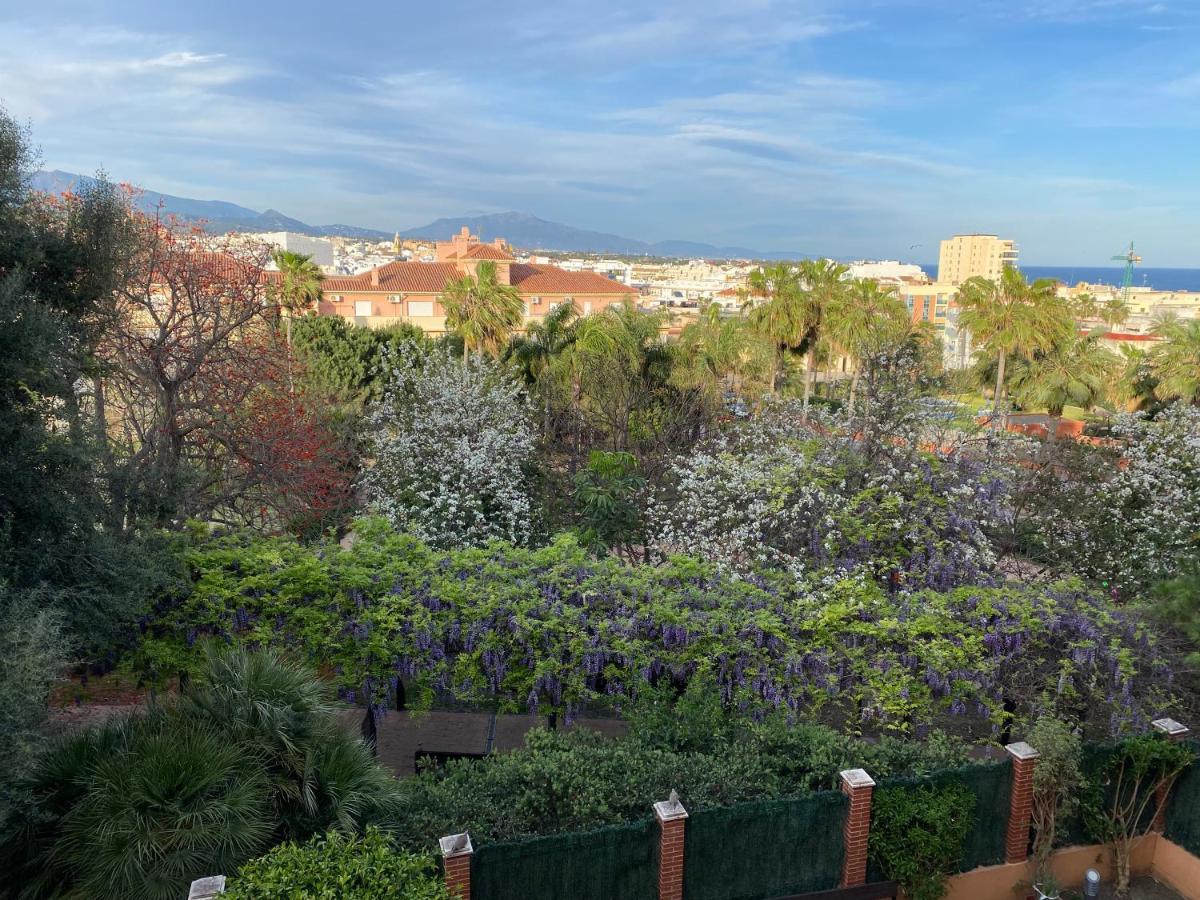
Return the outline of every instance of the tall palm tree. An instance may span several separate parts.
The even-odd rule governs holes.
[[[552,310],[539,322],[531,322],[523,335],[514,335],[504,353],[504,359],[514,361],[522,372],[527,384],[534,384],[556,356],[575,340],[578,311],[574,302],[562,304]]]
[[[516,287],[499,282],[495,264],[491,261],[479,262],[475,275],[468,273],[446,284],[441,301],[446,310],[446,327],[460,335],[464,343],[464,363],[470,351],[498,356],[509,340],[511,333],[521,325],[524,317],[524,303]]]
[[[753,329],[776,346],[776,360],[769,377],[769,391],[775,393],[780,350],[798,350],[804,343],[810,331],[810,314],[796,268],[787,262],[755,269],[749,276],[746,288],[747,300],[750,307],[749,321]]]
[[[311,256],[277,248],[271,255],[280,273],[280,280],[275,287],[276,302],[288,314],[285,320],[286,338],[289,348],[292,342],[291,317],[307,311],[320,301],[322,294],[321,285],[325,276],[317,264],[313,262]]]
[[[971,335],[976,344],[998,359],[994,400],[997,411],[1003,408],[1007,359],[1015,355],[1029,357],[1037,351],[1048,351],[1074,327],[1069,309],[1056,295],[1054,281],[1042,278],[1031,285],[1017,268],[1006,268],[997,282],[980,277],[969,278],[959,289],[957,304],[960,309],[959,322]]]
[[[1111,328],[1115,328],[1125,323],[1131,314],[1131,310],[1128,303],[1121,296],[1115,296],[1100,306],[1098,314],[1100,319]]]
[[[1166,316],[1157,322],[1153,332],[1166,340],[1154,348],[1151,355],[1151,369],[1158,382],[1155,392],[1160,400],[1179,400],[1185,403],[1200,403],[1200,319],[1181,320],[1174,316]]]
[[[806,378],[803,403],[804,409],[808,409],[811,394],[815,386],[817,373],[817,353],[825,317],[830,308],[839,303],[847,289],[845,277],[849,270],[847,266],[828,260],[801,260],[798,267],[800,279],[804,289],[802,296],[808,319]]]
[[[1077,295],[1070,300],[1069,305],[1074,316],[1079,320],[1096,319],[1100,315],[1101,306],[1093,294],[1085,292]]]
[[[1065,406],[1069,404],[1089,410],[1104,398],[1113,375],[1121,363],[1119,357],[1100,343],[1101,329],[1084,335],[1071,331],[1047,351],[1035,353],[1030,359],[1018,361],[1012,374],[1012,389],[1024,407],[1045,408],[1050,416],[1061,417]]]
[[[742,391],[745,381],[760,382],[771,373],[775,364],[775,349],[766,339],[754,331],[744,318],[721,318],[719,305],[714,302],[698,320],[686,326],[680,334],[678,345],[680,351],[678,365],[673,377],[683,386],[702,389],[716,388],[728,380],[730,388],[736,393]]]
[[[853,412],[863,359],[873,352],[877,352],[888,344],[897,342],[903,337],[909,318],[905,307],[898,297],[894,286],[882,286],[876,281],[868,279],[856,279],[848,284],[847,289],[839,294],[826,310],[825,321],[826,336],[833,347],[841,354],[851,358],[854,364],[848,401],[848,411]]]

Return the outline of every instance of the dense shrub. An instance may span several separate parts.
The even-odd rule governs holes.
[[[374,821],[392,818],[397,796],[396,781],[376,764],[362,742],[346,733],[334,720],[327,691],[312,675],[267,653],[252,654],[235,650],[209,653],[182,701],[67,735],[50,748],[15,786],[22,802],[0,844],[0,867],[14,876],[0,893],[25,890],[29,895],[72,893],[82,896],[180,897],[194,878],[230,870],[284,838],[303,838],[332,829],[354,834]]]
[[[228,883],[223,897],[227,900],[290,900],[303,897],[309,900],[449,900],[449,894],[428,855],[397,851],[380,831],[371,828],[361,838],[346,838],[336,833],[314,838],[305,844],[286,843],[276,847],[269,853],[244,865]]]
[[[527,733],[525,748],[479,760],[455,761],[402,782],[403,799],[394,830],[402,842],[415,848],[429,847],[441,835],[467,830],[478,843],[541,834],[580,830],[644,819],[654,803],[675,789],[688,809],[695,809],[798,795],[835,786],[839,770],[864,766],[877,776],[921,773],[966,762],[966,745],[940,737],[929,744],[893,741],[870,744],[818,726],[797,726],[774,720],[760,725],[746,725],[739,735],[716,736],[708,747],[670,747],[637,730],[628,738],[607,740],[584,728],[564,733],[538,729]]]
[[[1200,407],[1175,403],[1152,420],[1140,414],[1116,416],[1111,428],[1122,463],[1116,464],[1115,453],[1103,457],[1101,465],[1088,469],[1073,465],[1066,479],[1060,466],[1033,525],[1047,552],[1078,572],[1108,583],[1127,596],[1135,596],[1154,582],[1176,577],[1200,556],[1200,501]]]
[[[965,842],[975,820],[975,797],[966,786],[959,784],[881,787],[875,791],[872,804],[869,855],[889,879],[898,882],[912,900],[938,900],[944,895],[946,879],[962,858]]]
[[[698,675],[714,680],[725,708],[761,717],[778,710],[884,731],[911,732],[955,718],[976,735],[1000,731],[1015,717],[1054,706],[1103,733],[1143,724],[1167,702],[1158,689],[1169,674],[1149,631],[1103,599],[1072,583],[893,593],[853,578],[811,590],[782,575],[734,577],[693,559],[675,558],[660,566],[630,566],[612,558],[596,560],[569,537],[536,551],[497,543],[481,549],[438,552],[369,519],[359,522],[351,549],[234,536],[201,543],[188,554],[197,581],[191,595],[160,604],[160,617],[149,623],[135,662],[149,676],[163,677],[196,665],[196,638],[207,633],[228,640],[294,648],[313,664],[331,667],[346,699],[383,708],[402,678],[410,705],[426,705],[437,692],[511,711],[560,710],[569,718],[589,704],[626,705],[652,684],[684,685]]]
[[[856,575],[886,583],[899,579],[910,586],[946,588],[968,583],[989,583],[996,560],[988,530],[1006,519],[1005,486],[983,463],[960,452],[942,455],[918,450],[919,435],[897,435],[881,442],[852,437],[838,426],[818,429],[806,424],[793,406],[778,403],[756,419],[711,440],[676,460],[670,490],[661,492],[650,512],[659,551],[699,556],[729,570],[750,574],[765,567],[785,569],[795,577],[814,581]]]
[[[33,804],[23,809],[24,828],[8,836],[2,866],[15,879],[4,886],[14,897],[21,888],[33,895],[115,896],[172,900],[182,895],[193,878],[229,869],[270,846],[273,826],[265,773],[260,763],[216,731],[160,713],[113,721],[68,738],[50,749],[26,783]]]

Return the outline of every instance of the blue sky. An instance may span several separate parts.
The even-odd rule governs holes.
[[[857,0],[744,0],[740,2],[587,0],[359,4],[133,0],[73,3],[43,0],[0,18],[0,102],[31,125],[46,167],[89,173],[102,166],[115,178],[170,193],[277,209],[312,223],[344,222],[393,230],[445,216],[518,209],[566,223],[651,240],[678,238],[818,254],[935,260],[938,239],[962,231],[998,232],[1018,240],[1025,263],[1097,265],[1135,239],[1147,266],[1200,266],[1200,0],[933,0],[900,4]]]

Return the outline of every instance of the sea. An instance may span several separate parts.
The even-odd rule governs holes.
[[[1031,266],[1021,265],[1021,270],[1029,279],[1052,278],[1071,285],[1081,282],[1119,286],[1123,282],[1124,267],[1052,266]],[[1134,270],[1133,286],[1148,287],[1161,291],[1200,291],[1200,268],[1169,268],[1139,267]],[[936,265],[922,267],[930,274],[937,272]]]

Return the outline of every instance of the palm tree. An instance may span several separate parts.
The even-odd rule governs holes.
[[[468,273],[446,284],[441,301],[446,310],[446,327],[460,334],[464,343],[464,363],[470,351],[498,356],[509,340],[511,333],[521,325],[524,317],[524,302],[516,287],[499,282],[494,261],[484,261],[479,264],[474,276]]]
[[[1035,353],[1030,359],[1019,362],[1014,368],[1012,380],[1013,391],[1023,405],[1032,408],[1045,408],[1050,416],[1061,417],[1065,406],[1069,404],[1089,410],[1103,399],[1120,360],[1115,354],[1100,344],[1101,330],[1084,335],[1071,332],[1047,351]]]
[[[797,349],[803,344],[810,329],[809,312],[796,268],[786,262],[754,270],[749,276],[746,291],[750,308],[749,321],[753,329],[776,346],[776,360],[770,374],[769,391],[775,393],[780,350]]]
[[[959,321],[962,327],[969,331],[978,345],[997,358],[997,370],[994,399],[996,409],[1001,410],[1003,404],[1007,359],[1014,355],[1029,357],[1037,351],[1048,351],[1074,327],[1068,309],[1056,295],[1054,281],[1042,278],[1030,285],[1017,268],[1006,268],[998,282],[979,277],[968,279],[959,290],[957,301],[960,310]]]
[[[320,301],[322,294],[321,285],[325,277],[318,265],[313,262],[311,256],[277,248],[271,255],[280,273],[280,280],[275,287],[275,296],[280,307],[288,314],[285,320],[286,338],[289,348],[292,342],[291,317],[303,313]]]
[[[1130,315],[1131,311],[1128,303],[1121,296],[1114,296],[1099,308],[1098,316],[1109,328],[1115,328],[1125,323]]]
[[[1068,302],[1074,316],[1080,321],[1094,319],[1099,316],[1101,307],[1094,295],[1086,292],[1077,295]]]
[[[824,311],[841,296],[845,289],[843,279],[848,267],[827,260],[803,260],[797,266],[782,262],[752,272],[747,284],[747,293],[751,299],[762,299],[751,309],[750,320],[755,330],[775,343],[779,349],[807,352],[804,394],[804,409],[808,408],[816,375],[818,344]],[[775,390],[775,379],[772,375],[770,389]]]
[[[853,412],[856,394],[861,372],[861,362],[865,357],[902,338],[909,320],[904,304],[898,299],[894,286],[884,287],[874,280],[856,279],[830,304],[825,317],[826,336],[831,344],[840,354],[850,357],[855,364],[848,400],[848,411]]]
[[[577,308],[572,301],[560,305],[551,311],[539,322],[530,323],[524,335],[514,335],[504,353],[504,359],[514,361],[522,372],[527,384],[534,384],[556,356],[575,340]]]
[[[673,376],[682,387],[712,389],[728,379],[733,392],[741,392],[745,379],[759,381],[773,371],[775,348],[754,331],[744,318],[721,318],[719,305],[714,302],[700,318],[683,329],[677,345],[680,351],[678,364]]]
[[[1154,333],[1166,340],[1152,350],[1151,361],[1152,372],[1159,381],[1154,393],[1162,400],[1178,400],[1188,403],[1200,403],[1200,319],[1181,320],[1172,315],[1164,317],[1155,324]]]
[[[844,279],[849,270],[847,266],[828,260],[802,260],[799,264],[799,274],[804,290],[802,294],[809,324],[807,336],[808,349],[803,407],[807,412],[811,394],[816,383],[818,346],[825,317],[828,311],[839,302],[846,292],[847,285]]]

